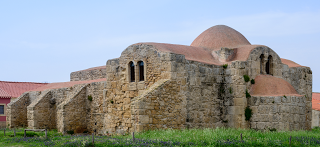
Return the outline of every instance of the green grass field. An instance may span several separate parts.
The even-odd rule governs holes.
[[[95,136],[95,142],[94,146],[148,146],[280,146],[320,146],[320,128],[316,128],[311,131],[294,131],[282,132],[270,131],[260,131],[239,129],[223,128],[218,128],[216,129],[200,129],[178,130],[158,130],[139,133],[135,133],[135,138],[133,141],[132,135],[116,136]],[[27,132],[27,136],[25,139],[23,128],[17,129],[16,137],[13,136],[13,130],[6,130],[6,136],[4,136],[3,131],[0,131],[0,146],[92,146],[92,135],[66,135],[64,136],[56,131],[48,131],[48,139],[45,138],[44,132]],[[291,144],[288,143],[291,135]],[[242,141],[240,135],[240,134],[242,134]]]

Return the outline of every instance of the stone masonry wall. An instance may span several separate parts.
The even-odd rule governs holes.
[[[35,100],[27,107],[27,111],[28,127],[32,129],[45,129],[43,128],[50,129],[56,129],[56,108],[55,101],[56,100],[52,99],[52,94],[50,90],[46,90],[41,93],[36,100]]]
[[[132,114],[131,119],[133,123],[133,130],[139,132],[145,130],[164,129],[169,128],[178,129],[185,128],[186,112],[186,97],[181,92],[180,94],[181,89],[185,89],[185,85],[180,85],[182,84],[175,81],[165,79],[158,81],[149,88],[142,94],[134,98],[131,107]]]
[[[300,95],[303,95],[306,101],[306,107],[305,111],[306,117],[305,129],[311,129],[312,117],[312,72],[310,68],[308,67],[293,67],[289,68],[288,65],[283,64],[283,70],[282,75],[283,73],[283,79],[284,79],[290,83]]]
[[[319,120],[320,116],[320,111],[316,110],[312,110],[312,128],[316,127],[320,127],[320,118]]]
[[[105,78],[106,76],[106,68],[104,67],[96,67],[96,68],[85,70],[73,72],[70,75],[70,81],[80,81],[91,80]]]
[[[188,128],[209,128],[233,126],[233,112],[230,111],[234,103],[233,100],[234,97],[230,86],[233,81],[231,79],[230,70],[228,67],[224,68],[219,65],[208,65],[192,61],[186,61],[186,64],[182,66],[177,66],[180,68],[185,68],[184,70],[187,76],[187,87],[186,91],[187,99],[187,116],[186,123]],[[183,69],[178,69],[179,72]]]
[[[130,104],[132,99],[143,93],[143,91],[161,79],[167,79],[171,77],[170,71],[171,67],[170,60],[172,60],[174,54],[157,52],[154,46],[141,44],[142,45],[133,45],[128,47],[121,55],[119,59],[108,60],[107,65],[107,73],[106,94],[104,106],[104,127],[103,132],[116,133],[122,134],[126,132],[132,131],[131,110],[131,106]],[[129,77],[130,73],[129,64],[131,61],[134,62],[135,68],[135,81],[133,82],[129,81]],[[137,64],[140,60],[144,62],[144,81],[139,81],[139,68]]]
[[[266,74],[266,70],[265,66],[269,55],[272,56],[271,66],[270,70],[270,74],[275,77],[282,78],[282,65],[280,57],[271,49],[267,47],[260,46],[252,50],[249,56],[247,61],[234,61],[229,64],[228,68],[230,67],[232,78],[231,89],[234,93],[234,100],[233,98],[234,105],[229,107],[230,109],[229,113],[234,113],[232,123],[233,121],[233,125],[229,127],[240,128],[250,128],[250,122],[245,120],[245,109],[248,105],[248,100],[246,97],[246,90],[249,94],[252,85],[250,81],[245,82],[243,76],[248,75],[250,79],[255,79],[256,76],[262,74]],[[264,54],[264,60],[261,61],[260,55]]]
[[[10,128],[19,127],[25,127],[28,125],[27,118],[27,106],[30,104],[29,93],[24,93],[15,100],[17,101],[12,102],[7,105],[7,122],[6,120],[7,126],[9,126]]]
[[[103,134],[106,132],[103,132],[104,113],[103,109],[104,103],[105,103],[104,98],[106,91],[105,92],[106,81],[102,81],[104,82],[96,82],[88,84],[86,88],[86,94],[85,98],[86,104],[86,120],[87,130],[90,132],[94,132],[95,130],[97,134]],[[92,97],[92,101],[91,102],[88,98],[88,96],[90,96]]]
[[[253,96],[248,99],[248,104],[252,110],[252,117],[250,122],[251,128],[260,130],[267,129],[271,129],[284,130],[288,131],[305,129],[306,117],[305,111],[306,107],[306,100],[304,96],[285,96],[287,97],[281,96]]]
[[[74,90],[72,94],[68,95],[67,99],[57,106],[57,128],[59,132],[74,131],[74,133],[82,133],[87,130],[86,121],[86,88],[87,84],[83,84],[79,88]]]
[[[5,121],[1,121],[0,124],[0,129],[5,128],[6,128],[6,122]]]
[[[249,93],[252,84],[250,82],[244,82],[243,75],[249,75],[250,79],[254,79],[257,75],[261,74],[261,70],[265,75],[265,64],[269,55],[273,56],[272,57],[270,72],[273,76],[284,79],[290,83],[296,90],[302,96],[300,102],[303,102],[303,106],[298,105],[305,110],[304,117],[307,118],[303,121],[305,125],[304,127],[300,126],[303,124],[295,124],[289,128],[290,129],[294,129],[298,128],[305,129],[311,129],[311,106],[312,84],[312,74],[310,68],[306,67],[294,67],[290,68],[286,65],[282,64],[280,57],[272,50],[267,47],[258,47],[251,51],[250,55],[247,61],[243,62],[233,62],[232,65],[240,64],[240,68],[235,68],[239,70],[232,71],[233,79],[236,83],[235,88],[245,94],[246,89]],[[265,124],[263,120],[261,123],[249,123],[245,120],[243,113],[242,116],[242,121],[244,126],[248,128],[250,124],[252,127],[258,129],[265,128],[260,124]],[[237,101],[242,103],[241,112],[244,112],[245,107],[250,106],[245,95],[242,95],[242,101]],[[271,126],[276,127],[281,130],[287,130],[288,128],[279,122],[281,126]],[[296,105],[294,101],[290,101],[286,103],[281,103],[284,105]],[[262,65],[260,57],[261,54],[264,54],[265,58]],[[266,126],[270,127],[270,123]],[[258,126],[254,126],[255,124],[260,125]],[[254,111],[259,113],[261,111]],[[292,125],[293,121],[289,123]],[[239,96],[240,93],[235,95]],[[235,105],[239,105],[236,102]],[[290,114],[292,112],[287,112]],[[295,115],[295,111],[293,114]]]

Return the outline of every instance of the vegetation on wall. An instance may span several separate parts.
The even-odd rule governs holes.
[[[88,95],[88,100],[90,101],[94,100],[93,99],[91,95]]]
[[[252,110],[248,105],[245,109],[245,120],[248,121],[249,121],[252,116]]]
[[[251,96],[247,89],[246,90],[246,98],[250,98]]]
[[[255,80],[253,79],[251,79],[251,84],[255,84]]]
[[[228,64],[223,64],[225,65],[222,65],[225,70],[228,66]]]
[[[249,82],[250,81],[250,77],[247,75],[243,75],[245,82]]]

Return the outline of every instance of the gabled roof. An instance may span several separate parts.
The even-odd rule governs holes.
[[[14,82],[4,81],[0,81],[0,98],[5,98],[18,97],[22,94],[27,91],[31,91],[32,90],[48,84],[49,83],[42,83],[24,82]]]

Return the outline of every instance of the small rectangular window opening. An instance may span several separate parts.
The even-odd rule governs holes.
[[[0,105],[0,114],[4,114],[4,105]]]

